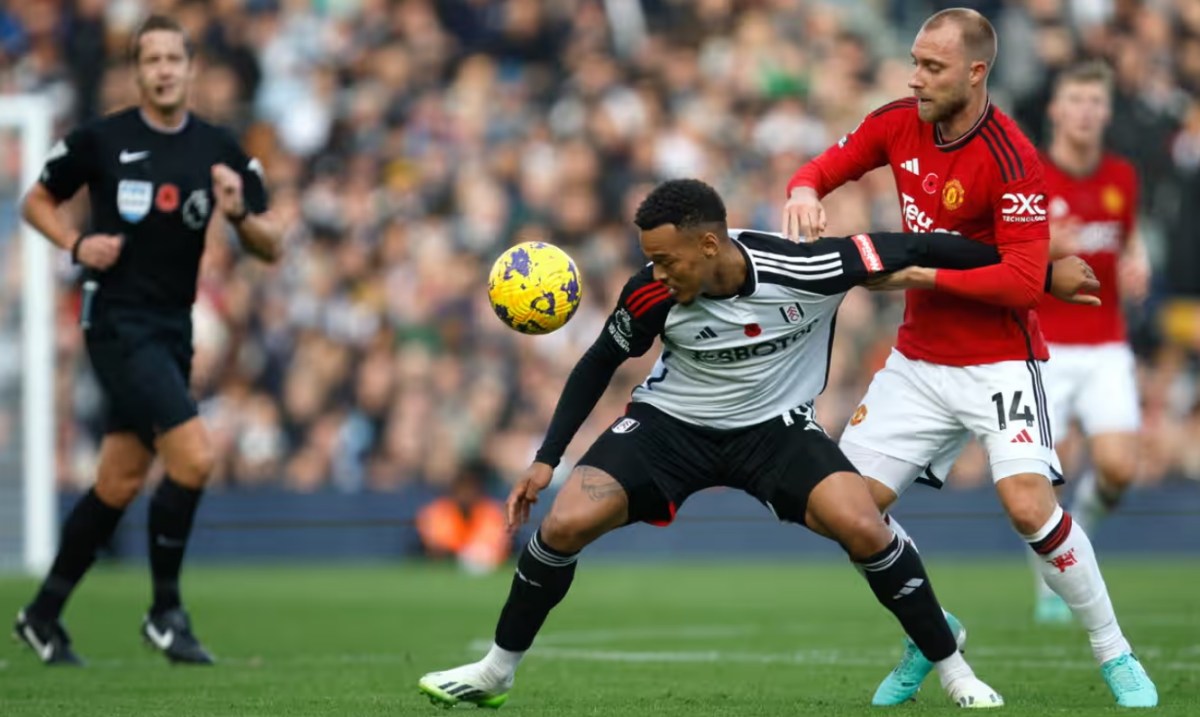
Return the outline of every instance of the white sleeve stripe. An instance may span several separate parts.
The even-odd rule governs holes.
[[[748,253],[756,259],[773,260],[783,263],[790,264],[811,264],[823,262],[841,258],[840,253],[834,252],[812,256],[791,256],[770,252],[766,252],[759,250],[747,249]]]
[[[828,272],[812,274],[798,274],[791,272],[773,268],[760,270],[760,275],[771,275],[789,278],[797,281],[808,282],[837,277],[846,273],[840,268]]]
[[[761,267],[794,271],[802,273],[812,273],[834,269],[840,269],[843,265],[840,259],[827,262],[826,263],[803,266],[795,266],[772,259],[758,258],[756,263]]]

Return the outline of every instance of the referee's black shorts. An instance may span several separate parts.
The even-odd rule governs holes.
[[[716,430],[691,425],[647,404],[636,402],[593,444],[578,463],[608,472],[625,488],[629,503],[629,521],[666,525],[672,521],[677,510],[690,495],[705,488],[720,486],[741,489],[766,505],[779,520],[803,524],[810,492],[824,479],[835,472],[858,472],[815,420],[810,404],[760,424],[736,430]]]
[[[92,313],[85,337],[89,357],[106,401],[105,433],[132,432],[153,452],[156,437],[199,415],[190,391],[190,379],[193,350],[191,317],[189,310],[169,309],[153,309],[109,305]]]

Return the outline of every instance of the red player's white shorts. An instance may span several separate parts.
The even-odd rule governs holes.
[[[1024,473],[1037,473],[1061,482],[1061,468],[1054,448],[1049,407],[1042,381],[1045,361],[1008,361],[965,367],[941,365],[907,358],[894,349],[884,368],[875,375],[862,402],[840,439],[840,447],[862,474],[884,483],[899,495],[917,480],[940,487],[970,436],[976,436],[988,453],[994,480]]]

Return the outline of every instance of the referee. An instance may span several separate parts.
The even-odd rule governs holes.
[[[52,148],[40,179],[23,200],[23,217],[84,269],[81,321],[91,362],[107,401],[106,423],[95,486],[81,498],[63,524],[59,552],[35,598],[16,615],[15,632],[46,664],[82,664],[59,618],[67,600],[94,560],[97,548],[108,541],[125,509],[141,490],[155,454],[160,455],[167,474],[151,498],[147,525],[154,599],[140,629],[145,640],[175,663],[210,664],[214,661],[194,635],[180,598],[179,577],[194,514],[213,465],[213,448],[189,390],[192,343],[191,311],[207,227],[214,215],[234,226],[243,248],[265,261],[275,262],[281,254],[281,228],[268,212],[261,165],[244,153],[231,133],[191,114],[187,108],[192,54],[180,25],[169,17],[151,16],[136,30],[131,47],[140,99],[139,105],[80,127]],[[90,192],[91,230],[83,233],[64,221],[57,208],[85,185]]]

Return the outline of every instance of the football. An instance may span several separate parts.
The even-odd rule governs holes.
[[[557,330],[567,323],[577,310],[582,296],[582,286],[577,268],[573,260],[560,248],[544,242],[525,242],[509,248],[493,263],[488,282],[488,296],[494,312],[507,325],[517,331],[527,334],[545,334]]]

